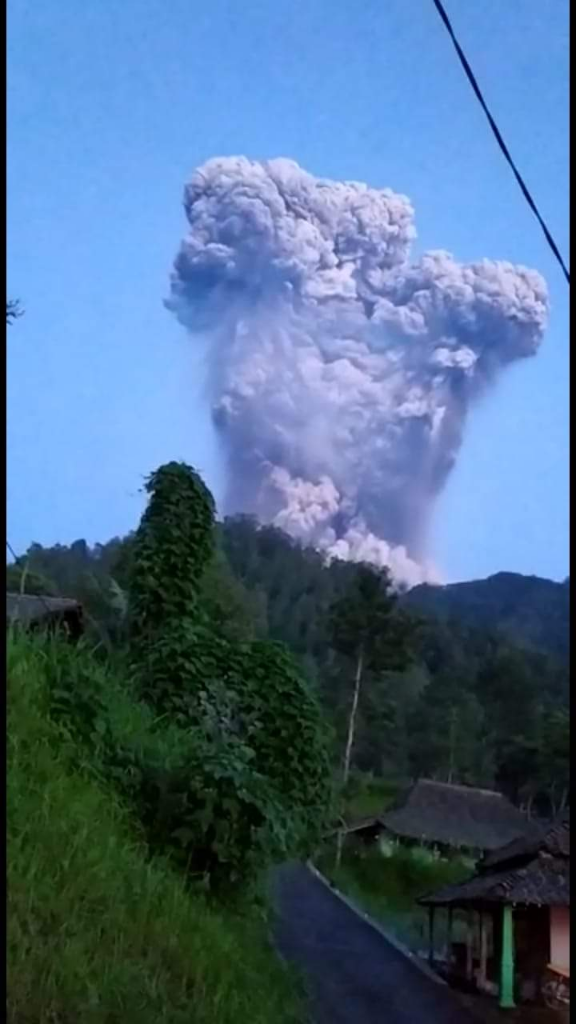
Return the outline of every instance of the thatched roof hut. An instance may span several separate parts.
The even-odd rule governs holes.
[[[17,624],[27,628],[62,628],[74,639],[81,635],[84,628],[82,606],[78,601],[71,599],[13,593],[7,593],[6,612],[7,624]]]
[[[391,810],[382,815],[381,820],[386,831],[399,839],[483,852],[495,850],[514,840],[534,834],[533,827],[523,814],[501,793],[489,790],[422,779],[415,783],[400,799]]]

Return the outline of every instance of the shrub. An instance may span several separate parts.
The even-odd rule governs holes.
[[[75,670],[83,685],[102,678],[86,650],[72,654],[66,645],[20,635],[8,639],[7,825],[8,837],[7,1017],[10,1024],[202,1024],[234,1024],[242,1019],[258,1024],[294,1024],[302,1018],[295,984],[267,945],[266,921],[245,901],[236,913],[217,909],[190,891],[162,857],[151,858],[136,823],[109,786],[97,781],[86,753],[91,739],[77,747],[72,734],[73,718],[52,720],[48,675],[65,682]],[[136,746],[151,741],[155,724],[150,710],[132,703],[108,672],[108,712],[111,729],[119,729]],[[169,748],[177,736],[164,733],[164,741]]]

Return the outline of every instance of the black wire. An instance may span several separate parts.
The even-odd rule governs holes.
[[[488,120],[494,135],[505,158],[510,166],[523,194],[539,223],[550,247],[561,267],[569,285],[570,283],[570,275],[558,248],[528,189],[513,160],[502,136],[486,103],[472,70],[462,49],[456,37],[450,21],[440,0],[433,0],[434,5],[448,32],[470,84]]]
[[[20,557],[16,554],[10,543],[6,539],[6,545],[9,551],[12,555],[16,562],[20,561]]]

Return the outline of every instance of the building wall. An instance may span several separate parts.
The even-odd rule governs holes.
[[[550,945],[551,963],[555,965],[569,970],[570,958],[570,912],[568,907],[552,907],[550,910]]]
[[[550,936],[549,909],[545,907],[527,907],[515,906],[513,910],[515,981],[516,998],[521,1001],[536,999],[550,959]]]

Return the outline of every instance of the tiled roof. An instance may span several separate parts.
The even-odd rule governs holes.
[[[536,826],[534,835],[517,839],[510,843],[486,856],[482,864],[483,869],[535,855],[540,849],[553,856],[570,857],[570,838],[569,811],[566,811],[558,820],[545,826]]]
[[[524,843],[522,851],[519,843],[509,844],[495,856],[486,859],[476,875],[463,883],[446,886],[418,901],[425,905],[468,905],[480,902],[512,903],[537,906],[570,906],[569,818],[564,817],[561,821],[553,825],[535,844]]]

